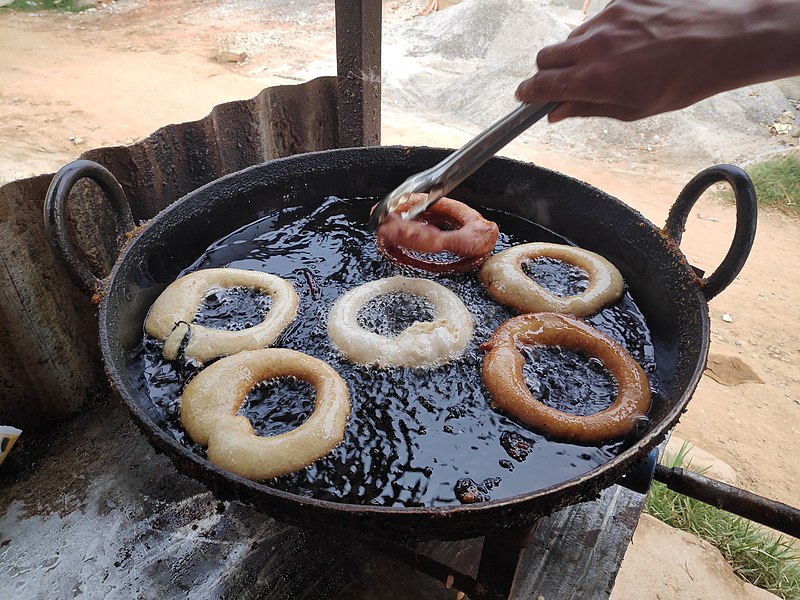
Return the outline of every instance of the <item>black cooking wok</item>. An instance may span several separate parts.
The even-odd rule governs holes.
[[[109,197],[125,228],[133,224],[120,186],[104,168],[87,161],[75,161],[61,170],[52,183],[45,208],[46,221],[55,243],[79,283],[89,291],[101,290],[100,342],[110,382],[155,448],[167,454],[181,471],[204,483],[218,498],[242,500],[275,517],[306,526],[340,525],[392,533],[403,537],[464,538],[524,524],[564,506],[590,499],[634,468],[658,444],[678,421],[699,381],[706,362],[710,331],[707,302],[729,285],[741,269],[752,246],[756,224],[755,192],[745,172],[725,164],[704,170],[687,185],[672,208],[665,229],[659,229],[622,202],[582,182],[536,166],[495,157],[450,195],[473,206],[495,208],[523,217],[609,259],[619,268],[651,331],[657,365],[653,377],[665,400],[654,407],[641,437],[607,463],[579,477],[518,496],[471,505],[424,508],[402,508],[334,503],[287,493],[226,473],[180,444],[162,427],[154,406],[142,390],[141,373],[129,360],[141,342],[145,314],[159,293],[216,240],[280,207],[319,204],[327,197],[361,198],[382,196],[412,174],[431,166],[449,154],[446,149],[382,147],[326,151],[276,160],[223,177],[185,196],[154,218],[125,247],[107,280],[97,280],[73,254],[65,224],[65,203],[71,187],[84,176],[95,180]],[[719,268],[706,279],[697,274],[677,247],[690,209],[703,191],[720,180],[730,182],[737,200],[737,224],[732,246]]]

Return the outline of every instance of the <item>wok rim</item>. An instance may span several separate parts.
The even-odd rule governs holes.
[[[245,174],[278,169],[287,164],[323,160],[327,157],[360,151],[377,152],[428,150],[451,152],[447,149],[418,146],[381,146],[370,148],[342,148],[295,155],[257,164],[214,180],[187,194],[163,210],[142,226],[123,249],[106,279],[98,316],[100,344],[106,373],[112,387],[157,451],[167,454],[182,474],[187,475],[178,462],[178,458],[194,463],[200,470],[200,475],[187,474],[207,485],[212,478],[227,480],[248,491],[248,497],[261,494],[300,507],[330,511],[340,515],[410,518],[440,518],[455,519],[464,515],[490,514],[504,508],[523,510],[528,506],[533,514],[547,514],[567,505],[585,501],[585,497],[563,502],[569,491],[609,473],[612,481],[599,488],[604,489],[614,485],[664,439],[680,418],[701,379],[707,358],[710,342],[710,320],[707,301],[701,290],[695,273],[672,238],[664,238],[663,231],[631,207],[607,193],[587,183],[564,174],[535,164],[503,157],[494,157],[491,161],[503,161],[522,168],[534,167],[538,170],[578,184],[633,212],[646,232],[664,239],[665,251],[685,270],[686,280],[695,282],[690,289],[682,289],[681,294],[693,294],[700,308],[697,355],[698,359],[685,387],[664,416],[655,427],[613,458],[583,474],[534,491],[472,504],[414,507],[353,504],[297,495],[237,476],[218,467],[180,444],[177,440],[151,419],[143,405],[149,398],[136,399],[139,395],[129,388],[120,375],[125,366],[115,364],[109,338],[112,318],[108,305],[111,292],[118,283],[118,274],[134,250],[175,213],[206,195],[210,190],[234,182]],[[556,507],[543,513],[536,510],[536,504],[547,502]],[[234,498],[241,499],[241,493],[237,493]]]

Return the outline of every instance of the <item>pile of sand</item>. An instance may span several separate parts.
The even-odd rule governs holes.
[[[535,55],[539,48],[564,39],[583,18],[581,11],[570,10],[565,2],[532,0],[465,0],[460,4],[433,14],[408,20],[386,28],[383,72],[385,79],[384,100],[401,109],[420,110],[448,124],[484,128],[516,106],[513,95],[518,83],[535,72]],[[724,93],[683,110],[629,123],[597,118],[572,120],[552,126],[537,125],[524,135],[530,142],[552,144],[583,157],[621,159],[635,156],[639,163],[649,155],[658,160],[669,159],[683,164],[701,166],[716,162],[744,162],[778,151],[790,141],[789,136],[773,137],[769,128],[784,111],[795,109],[775,84],[764,84]]]

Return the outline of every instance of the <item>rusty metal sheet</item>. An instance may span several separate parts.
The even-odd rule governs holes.
[[[101,369],[96,320],[90,300],[79,293],[51,250],[44,233],[41,203],[53,174],[13,182],[0,187],[0,391],[0,423],[15,425],[24,429],[40,427],[74,414],[95,399],[108,397],[109,390]],[[337,78],[324,77],[301,84],[268,88],[252,99],[221,104],[202,120],[167,126],[131,146],[92,149],[80,156],[105,165],[121,183],[136,220],[145,221],[185,194],[217,178],[267,160],[338,146]],[[104,278],[115,261],[121,238],[98,187],[89,182],[77,186],[70,198],[69,219],[74,227],[74,236],[94,274]]]

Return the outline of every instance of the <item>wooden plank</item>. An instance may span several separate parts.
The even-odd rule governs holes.
[[[539,521],[532,530],[524,528],[486,538],[478,538],[453,542],[427,542],[415,548],[418,553],[439,563],[435,568],[424,564],[442,583],[450,576],[456,590],[461,576],[471,579],[462,588],[469,591],[474,585],[475,592],[470,598],[529,600],[541,597],[547,600],[567,598],[594,600],[606,599],[610,596],[616,576],[637,524],[645,496],[615,485],[602,493],[597,500],[572,506]],[[396,562],[391,571],[392,577],[418,589],[424,587],[433,593],[444,594],[440,584],[436,593],[435,579],[419,571],[415,572],[406,563],[413,563],[415,554],[409,550],[403,562]],[[387,582],[380,578],[365,588],[359,588],[361,595],[342,597],[365,599],[379,596],[388,600],[408,600],[415,597],[400,591],[387,590]]]
[[[535,599],[540,596],[547,600],[596,600],[607,599],[611,593],[618,570],[639,519],[645,496],[617,485],[603,491],[597,500],[568,507],[541,521],[537,530],[522,555],[511,597],[521,599]]]
[[[337,59],[337,73],[339,84],[339,142],[341,147],[371,146],[380,144],[381,108],[381,62],[382,4],[381,0],[336,0],[335,7]]]

